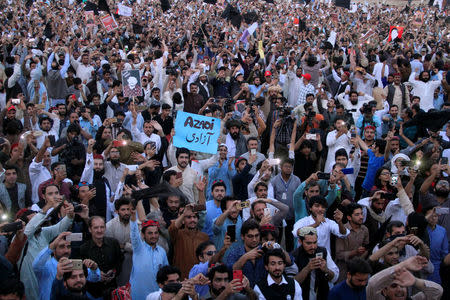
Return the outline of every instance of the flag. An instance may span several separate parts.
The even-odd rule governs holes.
[[[258,26],[258,24],[259,23],[255,22],[243,32],[239,42],[248,43],[247,38],[253,34]]]
[[[168,0],[160,0],[161,6],[162,11],[165,12],[169,10],[170,10],[171,6]]]
[[[132,8],[121,4],[120,2],[118,5],[118,7],[117,14],[122,16],[131,17],[132,15]]]
[[[230,21],[232,25],[238,28],[239,29],[242,21],[242,17],[237,9],[229,4],[227,6],[221,15],[221,17],[226,19]]]
[[[263,41],[258,41],[258,51],[260,58],[264,59],[264,54]]]
[[[390,26],[390,29],[388,38],[388,42],[389,42],[396,39],[396,38],[401,39],[404,29],[404,27],[398,26]]]
[[[254,11],[251,11],[244,14],[243,17],[245,23],[250,25],[251,24],[254,22],[257,22],[259,18],[258,14]]]
[[[337,7],[341,7],[345,8],[350,9],[350,0],[336,0],[335,3],[335,4]]]
[[[98,6],[95,4],[89,1],[87,1],[85,2],[84,11],[94,11],[94,14],[97,15],[98,15]]]
[[[299,25],[299,18],[294,18],[293,24],[295,25]]]
[[[106,1],[107,0],[99,0],[98,3],[98,10],[101,11],[105,11],[109,13],[110,15],[110,9]]]

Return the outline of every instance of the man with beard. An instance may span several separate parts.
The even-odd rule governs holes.
[[[156,279],[156,275],[159,269],[163,266],[168,265],[168,262],[165,250],[161,246],[157,245],[159,238],[159,222],[150,219],[142,223],[141,230],[141,234],[139,234],[139,229],[136,220],[136,213],[133,209],[131,216],[130,228],[131,228],[130,234],[133,251],[133,266],[130,279],[131,287],[131,293],[132,299],[145,299],[147,295],[158,290],[159,288]]]
[[[242,224],[242,219],[240,215],[240,201],[228,196],[221,199],[220,206],[223,213],[213,220],[212,231],[214,235],[212,239],[215,245],[216,249],[222,248],[224,241],[226,235],[228,230],[228,226],[234,226],[235,230],[235,237],[241,236],[240,235]]]
[[[193,205],[187,205],[176,220],[172,222],[168,229],[174,250],[173,264],[181,270],[181,278],[187,278],[190,270],[194,264],[198,263],[198,259],[195,254],[195,249],[203,242],[204,242],[210,239],[206,233],[199,231],[198,226],[197,228],[199,218],[198,216],[198,212],[193,211]]]
[[[60,47],[56,47],[49,57],[47,63],[47,83],[48,99],[51,106],[61,103],[65,103],[65,99],[69,93],[67,84],[65,79],[67,71],[70,65],[70,58],[69,49],[66,47],[64,47],[65,56],[64,61],[60,60],[61,61],[55,61],[55,53],[57,53]]]
[[[250,209],[244,211],[243,216],[245,220],[250,216],[260,224],[260,225],[271,224],[278,227],[284,227],[282,222],[288,213],[289,209],[288,205],[274,199],[267,198],[267,187],[264,183],[260,182],[255,189],[257,194],[255,198],[251,200],[251,205]],[[265,211],[268,207],[269,212]]]
[[[50,135],[54,136],[56,141],[59,139],[60,125],[60,119],[55,115],[42,110],[40,113],[45,115],[39,118],[39,126],[36,125],[38,124],[33,124],[35,130],[39,130],[43,131],[43,134],[37,137],[37,148],[41,148],[43,144],[46,136]]]
[[[338,99],[347,111],[351,112],[354,121],[355,123],[357,119],[358,121],[358,117],[360,114],[360,110],[363,106],[365,104],[375,99],[371,96],[354,90],[347,93],[342,93],[337,96]]]
[[[109,237],[114,238],[119,242],[121,250],[124,255],[124,259],[122,265],[122,271],[118,277],[118,285],[121,286],[125,285],[129,281],[132,265],[132,257],[133,251],[131,243],[130,234],[130,229],[131,203],[129,198],[122,197],[115,201],[114,205],[117,216],[109,221],[106,225],[106,229],[105,236]]]
[[[50,168],[52,177],[49,179],[41,183],[38,188],[39,199],[42,199],[42,189],[46,186],[51,183],[57,185],[59,189],[61,195],[65,195],[66,199],[70,199],[71,195],[71,186],[70,182],[65,181],[67,178],[66,167],[64,163],[60,162],[52,163]]]
[[[326,211],[328,204],[326,200],[323,196],[318,195],[310,198],[308,203],[310,212],[311,214],[299,220],[294,224],[292,234],[297,237],[304,227],[311,227],[317,230],[318,242],[317,242],[320,247],[325,247],[328,252],[331,253],[330,240],[332,234],[339,238],[344,238],[349,235],[350,231],[345,227],[342,221],[343,214],[338,208],[334,212],[334,221],[325,217]]]
[[[369,244],[369,233],[367,227],[363,225],[364,217],[361,204],[350,203],[346,208],[347,223],[343,226],[350,230],[350,234],[344,238],[336,239],[336,260],[340,270],[340,276],[338,280],[339,282],[345,279],[347,272],[346,266],[350,264],[351,259],[356,258],[360,258],[364,259],[368,253],[367,245]],[[351,274],[355,274],[354,270]]]
[[[409,78],[409,81],[413,87],[412,95],[420,97],[420,108],[426,112],[427,112],[431,109],[434,109],[434,93],[435,89],[439,88],[442,82],[442,76],[436,68],[434,71],[438,78],[438,80],[434,80],[430,81],[430,75],[428,71],[422,71],[418,77],[416,72],[412,72]]]
[[[109,160],[104,161],[104,165],[105,173],[104,177],[107,179],[111,187],[112,191],[116,191],[118,185],[122,176],[127,165],[120,162],[120,150],[118,147],[114,147],[114,143],[110,143],[106,149],[105,148],[104,154],[106,157],[109,153]]]
[[[206,201],[206,208],[205,225],[202,231],[208,234],[211,240],[213,239],[213,224],[214,220],[222,214],[222,203],[226,194],[227,189],[223,180],[216,180],[212,182],[211,193],[213,201]]]
[[[116,239],[105,236],[105,230],[106,228],[104,219],[99,216],[93,216],[88,220],[89,232],[91,235],[91,239],[85,241],[80,250],[80,257],[83,259],[88,258],[96,262],[100,270],[101,277],[101,281],[94,283],[88,282],[87,287],[88,292],[95,298],[102,297],[103,293],[111,288],[117,288],[116,277],[120,274],[123,257],[119,243]]]
[[[292,253],[299,271],[295,278],[301,286],[303,299],[316,300],[326,299],[329,291],[329,282],[335,283],[339,275],[339,270],[332,259],[328,251],[324,248],[318,246],[317,229],[312,227],[304,227],[299,230],[298,235],[301,245]]]
[[[51,152],[52,156],[55,156],[59,154],[59,159],[66,164],[67,172],[67,177],[75,182],[79,182],[79,176],[81,176],[83,168],[85,164],[86,151],[84,145],[82,144],[80,134],[82,130],[79,125],[77,120],[73,119],[73,122],[67,127],[67,131],[66,137],[59,139],[55,144]],[[77,118],[78,114],[74,113],[75,117]]]
[[[176,155],[177,165],[170,168],[167,170],[173,170],[177,172],[177,179],[180,173],[183,180],[182,184],[179,188],[184,194],[187,198],[190,203],[194,203],[198,202],[198,197],[194,194],[198,194],[194,188],[194,183],[197,177],[198,173],[189,165],[189,161],[191,153],[187,148],[177,148]]]
[[[180,195],[172,193],[169,190],[169,194],[167,197],[165,201],[166,206],[161,206],[160,209],[162,213],[162,216],[166,224],[166,228],[171,224],[172,220],[174,220],[178,218],[179,211],[181,204],[181,199]],[[175,177],[177,176],[172,176]]]
[[[416,300],[435,299],[440,299],[443,292],[442,286],[434,282],[417,278],[411,273],[421,271],[428,261],[424,258],[419,256],[415,256],[395,266],[391,267],[376,274],[370,278],[366,291],[367,299],[374,300],[403,300],[412,299]],[[408,290],[416,292],[408,298]]]
[[[271,249],[264,256],[264,265],[268,273],[267,277],[257,283],[254,288],[255,292],[259,295],[259,300],[272,299],[285,299],[289,295],[291,299],[300,300],[302,299],[302,291],[298,282],[292,278],[283,276],[286,265],[286,258],[284,252],[280,249]]]
[[[86,285],[86,278],[88,275],[87,269],[84,265],[82,269],[74,270],[72,261],[66,257],[62,257],[58,263],[56,276],[53,282],[51,290],[51,295],[50,299],[71,299],[86,300],[90,299],[85,289]]]
[[[370,265],[363,259],[358,257],[352,259],[347,262],[347,266],[346,279],[332,288],[329,293],[328,299],[345,300],[353,300],[366,299],[366,286],[368,282],[369,276],[372,272]],[[342,269],[339,270],[342,272]]]
[[[132,113],[132,117],[133,119],[131,127],[131,132],[135,141],[140,142],[143,146],[147,142],[154,142],[156,149],[156,155],[161,147],[161,138],[164,138],[164,133],[161,126],[158,122],[148,120],[144,121],[143,126],[143,131],[140,131],[137,126],[137,120],[138,114],[134,105],[130,105],[130,109]]]
[[[445,168],[448,168],[448,166],[435,164],[431,168],[431,172],[430,176],[426,178],[422,185],[420,189],[420,202],[423,208],[434,206],[445,208],[450,208],[450,199],[449,195],[450,191],[450,185],[447,178],[438,180],[434,188],[434,193],[429,192],[429,190],[432,185],[440,175],[441,171]],[[450,214],[444,214],[439,215],[438,223],[437,224],[445,228],[447,232],[447,238],[450,238]]]
[[[184,78],[183,86],[184,110],[186,112],[197,114],[203,106],[206,101],[200,93],[199,95],[199,88],[197,84],[193,82],[189,83],[188,82],[189,78],[189,75]],[[188,89],[188,84],[190,85]]]
[[[88,141],[88,146],[86,156],[86,164],[80,180],[82,182],[84,181],[92,183],[96,190],[96,194],[89,204],[89,211],[91,216],[102,216],[108,221],[112,218],[112,214],[114,210],[112,204],[114,192],[105,176],[104,159],[102,155],[97,154],[93,155],[93,146],[96,141],[92,139]]]
[[[394,80],[392,84],[387,85],[384,89],[385,94],[387,95],[386,100],[389,104],[390,108],[393,105],[397,105],[400,112],[405,108],[410,107],[410,98],[409,91],[406,87],[404,83],[401,82],[401,73],[396,73],[392,76],[394,76]]]
[[[39,284],[40,296],[40,300],[45,300],[50,299],[52,283],[56,275],[58,262],[65,258],[69,258],[71,254],[71,242],[66,240],[66,237],[72,233],[68,232],[63,232],[57,236],[55,240],[52,242],[37,255],[33,263],[33,269],[36,275]],[[93,282],[100,281],[100,271],[96,263],[89,259],[85,259],[82,264],[88,268],[88,274],[86,280]]]
[[[208,81],[208,75],[205,73],[200,73],[198,76],[198,80],[195,81],[199,89],[199,93],[203,98],[204,101],[208,100],[211,96],[213,93],[213,89],[211,85]]]
[[[296,66],[295,60],[291,60],[290,65],[288,69],[287,75],[289,91],[288,98],[288,105],[292,107],[296,107],[297,97],[300,89],[303,85],[302,79],[302,75],[301,77],[303,71],[301,67],[297,67],[294,73],[294,69]]]
[[[233,279],[231,270],[227,266],[222,264],[218,264],[217,266],[212,267],[208,273],[208,278],[210,282],[209,289],[209,297],[204,297],[209,300],[218,299],[247,299],[254,300],[258,299],[258,296],[250,286],[249,281],[246,276],[243,276],[242,282],[240,279]],[[245,292],[246,296],[243,295]]]
[[[236,173],[234,162],[236,162],[232,158],[227,158],[228,150],[226,144],[220,144],[218,148],[219,157],[217,162],[212,166],[208,170],[208,179],[207,200],[213,199],[212,190],[212,186],[213,182],[219,181],[223,181],[225,187],[225,191],[227,196],[231,196],[233,192],[232,185],[232,178]],[[219,207],[218,203],[216,207]]]
[[[221,140],[225,139],[225,143],[227,147],[228,151],[228,158],[234,157],[239,158],[243,154],[248,151],[247,146],[247,142],[244,136],[241,132],[241,121],[235,119],[227,120],[225,125],[228,132],[225,137],[221,137]],[[254,161],[252,159],[251,165]],[[256,156],[255,159],[256,161]]]

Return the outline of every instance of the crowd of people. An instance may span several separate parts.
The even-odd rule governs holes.
[[[135,300],[178,299],[248,299],[363,300],[450,299],[450,164],[450,73],[449,19],[445,1],[412,1],[406,6],[392,6],[377,0],[341,8],[343,1],[263,0],[248,1],[180,0],[0,1],[0,254],[0,299],[131,299]],[[175,124],[179,111],[217,118],[221,121],[217,153],[209,154],[174,146]],[[131,16],[124,16],[123,5],[132,10]]]

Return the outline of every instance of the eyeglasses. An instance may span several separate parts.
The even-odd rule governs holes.
[[[212,256],[216,254],[218,252],[216,251],[206,251],[208,252],[205,252],[203,253],[209,256]]]

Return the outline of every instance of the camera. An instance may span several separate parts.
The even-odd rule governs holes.
[[[226,98],[224,105],[224,112],[226,113],[234,111],[233,106],[235,103],[233,99],[231,98]]]
[[[290,117],[292,113],[292,107],[284,106],[280,107],[277,108],[277,109],[279,112],[279,117],[284,119]],[[315,113],[313,110],[314,115],[315,117]]]

